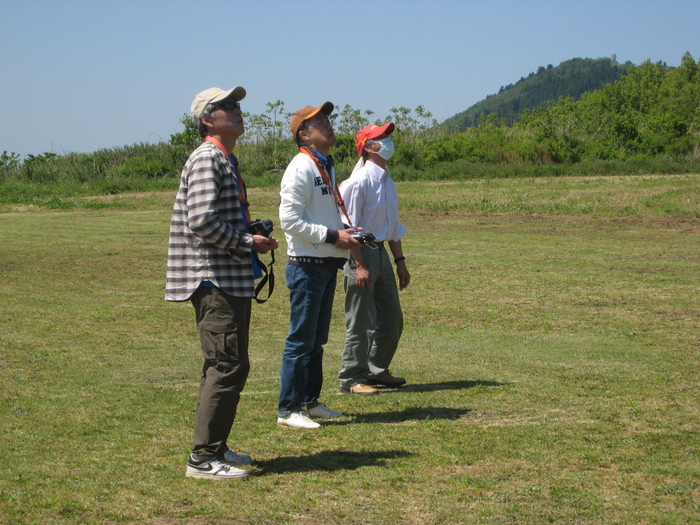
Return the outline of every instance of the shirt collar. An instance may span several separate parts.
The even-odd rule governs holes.
[[[387,169],[381,167],[375,163],[370,161],[365,162],[365,167],[372,177],[378,179],[382,179],[388,177],[389,173]]]
[[[220,140],[212,136],[208,135],[205,137],[205,141],[213,144],[217,146],[220,150],[226,154],[226,156],[231,156],[232,152],[227,150],[226,148]]]
[[[307,149],[319,160],[323,167],[327,169],[334,165],[333,158],[329,155],[325,156],[319,152],[315,149],[308,146],[307,145]]]

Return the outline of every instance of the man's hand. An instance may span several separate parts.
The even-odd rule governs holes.
[[[252,250],[256,252],[261,254],[265,254],[272,250],[276,249],[278,246],[278,240],[273,237],[268,237],[261,235],[254,234],[253,237],[253,241]]]
[[[369,290],[371,286],[371,274],[367,268],[356,265],[356,275],[355,277],[357,286],[363,290]]]
[[[396,271],[399,279],[399,284],[400,290],[405,289],[410,283],[410,274],[406,267],[405,261],[401,261],[397,263]]]
[[[356,285],[362,290],[370,290],[372,282],[371,274],[363,256],[362,247],[352,249],[352,254],[355,265],[355,277]]]
[[[358,230],[351,228],[347,229],[341,230],[338,231],[339,236],[337,241],[335,242],[335,246],[344,249],[350,249],[360,247],[361,243],[355,239],[349,234]]]

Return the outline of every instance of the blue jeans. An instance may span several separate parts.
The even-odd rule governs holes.
[[[285,270],[286,284],[290,291],[290,327],[288,336],[285,342],[281,368],[281,386],[278,407],[278,415],[284,417],[293,412],[300,411],[303,405],[313,406],[318,403],[323,381],[322,361],[323,355],[323,346],[327,343],[336,283],[337,269],[328,267],[305,267],[288,265]]]

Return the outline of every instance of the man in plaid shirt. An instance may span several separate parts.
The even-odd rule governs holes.
[[[239,102],[247,94],[241,86],[230,90],[212,88],[197,94],[191,106],[192,116],[204,141],[191,155],[183,169],[171,219],[165,299],[169,301],[191,301],[194,307],[204,360],[200,382],[193,448],[186,470],[186,477],[232,479],[248,477],[248,471],[239,467],[252,463],[249,455],[235,453],[228,448],[227,441],[250,367],[248,358],[249,330],[252,299],[255,295],[254,278],[262,276],[255,253],[266,253],[278,247],[277,239],[248,233],[250,221],[245,186],[238,170],[238,162],[232,152],[237,140],[245,131]]]

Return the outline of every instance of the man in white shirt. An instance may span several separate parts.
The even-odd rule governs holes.
[[[353,225],[373,234],[376,239],[375,246],[365,245],[351,249],[351,258],[344,268],[346,339],[342,356],[342,368],[339,374],[341,392],[349,394],[373,395],[379,392],[373,385],[396,387],[405,384],[406,379],[392,375],[389,368],[402,334],[403,318],[392,262],[396,263],[396,273],[401,291],[410,284],[410,275],[407,269],[401,241],[407,230],[398,219],[398,199],[395,185],[387,168],[387,162],[393,154],[394,146],[390,136],[396,127],[392,122],[381,126],[368,125],[357,133],[355,143],[360,158],[350,177],[340,185],[340,190]],[[391,256],[384,247],[388,244]]]

